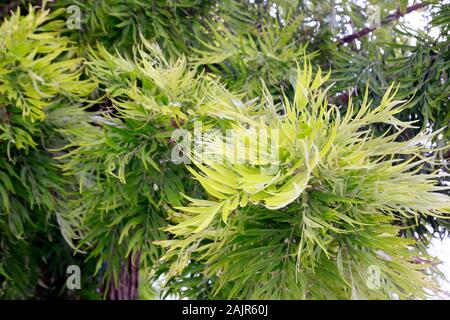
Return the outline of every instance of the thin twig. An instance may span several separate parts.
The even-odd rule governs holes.
[[[403,12],[398,9],[393,13],[387,16],[380,22],[380,26],[385,25],[391,22],[400,18],[409,13],[420,9],[425,7],[429,5],[428,3],[418,3],[409,7]],[[339,45],[353,41],[364,36],[377,29],[377,26],[371,26],[362,29],[352,34],[339,39]]]

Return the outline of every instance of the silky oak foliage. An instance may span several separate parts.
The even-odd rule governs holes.
[[[437,260],[426,252],[433,235],[448,235],[449,200],[448,175],[448,3],[419,4],[431,17],[425,32],[413,30],[395,19],[365,36],[347,42],[343,36],[368,26],[369,13],[361,2],[285,1],[171,1],[109,0],[95,1],[61,0],[34,7],[17,0],[18,9],[0,4],[0,16],[6,17],[0,27],[0,273],[0,298],[136,298],[138,282],[141,298],[187,297],[194,299],[424,299],[437,293]],[[66,267],[75,263],[83,268],[82,290],[70,293],[65,286]],[[374,1],[383,16],[400,17],[405,11],[405,2]],[[69,5],[80,9],[80,29],[68,27]],[[334,11],[341,19],[332,20]]]
[[[347,299],[356,297],[365,299],[397,297],[403,298],[424,297],[427,285],[418,265],[412,261],[418,251],[413,250],[413,242],[399,237],[401,217],[438,216],[449,211],[449,197],[441,192],[449,188],[435,185],[435,178],[441,174],[416,174],[427,159],[422,155],[427,141],[439,131],[430,135],[420,134],[406,142],[395,141],[400,133],[414,124],[398,120],[395,116],[404,108],[401,101],[393,100],[394,93],[391,85],[378,106],[372,108],[367,97],[357,109],[350,103],[345,116],[341,117],[335,106],[328,105],[326,97],[328,89],[320,89],[329,75],[322,77],[320,71],[314,77],[310,63],[306,61],[303,67],[299,68],[293,102],[285,98],[281,104],[275,105],[268,92],[263,92],[259,115],[243,115],[240,109],[233,125],[249,132],[253,129],[279,133],[279,143],[275,145],[280,156],[276,162],[264,159],[267,155],[265,150],[246,140],[204,139],[208,156],[201,162],[192,157],[193,165],[188,168],[208,194],[206,199],[189,199],[189,207],[176,207],[171,219],[176,223],[166,228],[176,238],[158,243],[169,249],[164,258],[178,257],[170,272],[176,275],[193,259],[206,265],[205,276],[213,278],[213,291],[227,298],[308,298],[317,299],[329,297]],[[261,164],[245,164],[226,160],[217,164],[214,159],[227,158],[222,153],[225,144],[242,143],[242,148],[231,148],[249,154],[261,152]],[[382,278],[383,290],[375,290],[367,285],[366,273],[370,266],[378,266]],[[369,125],[379,122],[389,124],[391,129],[380,136],[375,137]],[[275,166],[275,170],[263,170],[266,163]],[[408,155],[410,160],[404,161],[398,155]]]
[[[30,6],[26,15],[22,15],[19,8],[0,26],[0,151],[1,155],[0,168],[0,296],[8,298],[24,298],[33,297],[38,289],[35,282],[41,281],[41,287],[47,289],[47,295],[57,294],[62,284],[54,280],[64,274],[64,265],[74,263],[71,250],[62,236],[58,223],[59,213],[67,210],[66,197],[73,187],[75,179],[63,176],[54,159],[55,154],[50,149],[65,144],[64,138],[57,132],[58,128],[72,126],[87,119],[80,107],[81,103],[94,88],[95,84],[89,80],[81,80],[81,59],[74,57],[74,45],[64,34],[65,21],[58,19],[62,11],[51,12],[47,9],[37,10]],[[56,259],[55,263],[49,263],[47,259]]]

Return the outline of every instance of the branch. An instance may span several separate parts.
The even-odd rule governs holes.
[[[420,9],[425,7],[429,5],[428,3],[418,3],[408,7],[403,13],[398,9],[393,13],[385,17],[380,23],[381,26],[389,23],[400,18],[409,13]],[[343,45],[341,44],[347,43],[364,36],[375,30],[376,30],[377,26],[371,26],[362,29],[350,35],[344,37],[340,39],[338,45]]]

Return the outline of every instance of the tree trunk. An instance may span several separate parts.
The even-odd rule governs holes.
[[[134,256],[134,262],[131,254],[123,265],[119,277],[118,285],[117,288],[113,279],[112,279],[110,283],[108,295],[107,295],[109,300],[137,300],[138,298],[139,267],[140,257],[140,251]]]

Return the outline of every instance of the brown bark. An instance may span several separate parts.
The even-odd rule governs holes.
[[[109,300],[137,300],[138,298],[139,269],[140,253],[137,253],[133,262],[132,255],[128,258],[122,267],[119,277],[118,281],[117,286],[114,280],[111,280],[109,288],[108,295],[107,295]]]
[[[408,7],[405,12],[401,12],[400,9],[389,15],[384,18],[380,23],[381,25],[385,25],[409,13],[420,9],[426,7],[429,3],[418,3]],[[339,40],[339,45],[353,41],[366,35],[375,30],[376,30],[376,26],[370,26],[372,27],[367,27],[360,30],[350,35],[344,37]]]

